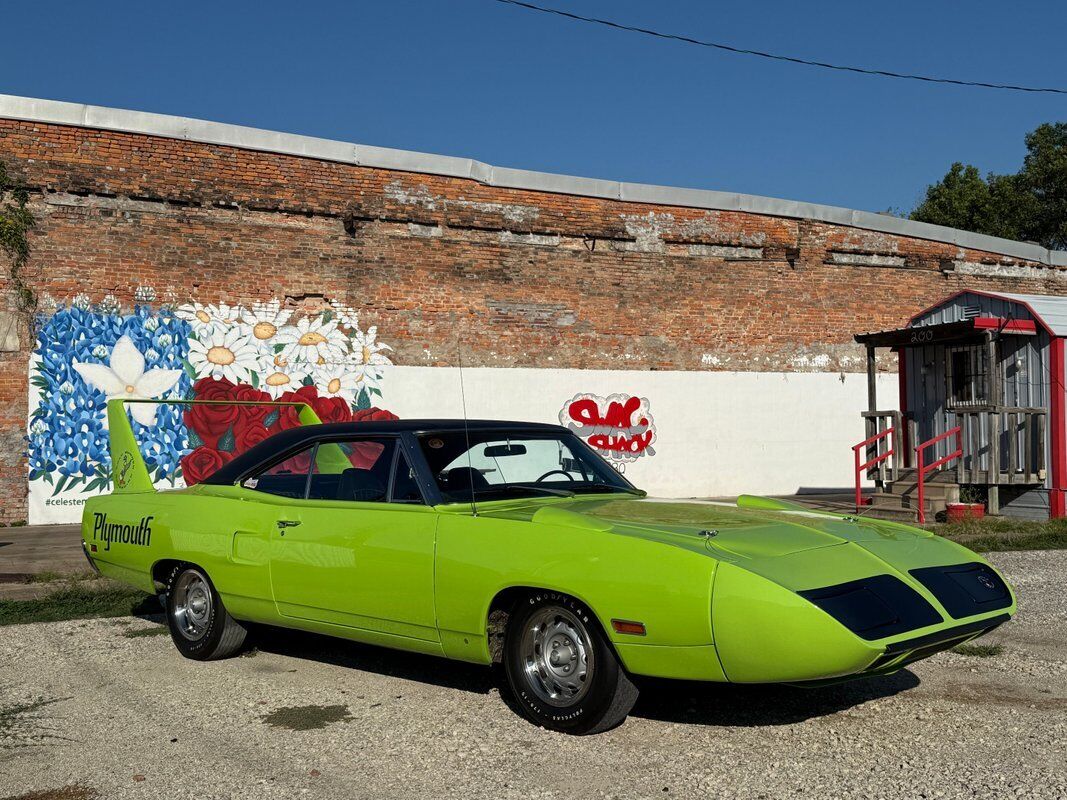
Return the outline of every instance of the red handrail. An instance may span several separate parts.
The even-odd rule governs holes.
[[[894,455],[896,447],[896,427],[892,426],[853,446],[855,470],[855,495],[857,511],[866,504],[862,498],[861,485],[861,476],[864,471]],[[872,444],[888,436],[891,436],[891,447],[884,453],[862,464],[860,462],[860,451]]]
[[[935,469],[958,457],[962,457],[962,431],[961,426],[956,426],[942,434],[928,440],[914,448],[917,455],[917,483],[918,521],[921,525],[926,522],[924,499],[924,481],[926,473]],[[956,450],[942,458],[928,465],[924,465],[924,449],[954,435],[956,439]]]

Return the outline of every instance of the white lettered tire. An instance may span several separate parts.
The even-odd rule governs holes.
[[[508,620],[503,657],[505,672],[516,702],[531,721],[546,728],[570,734],[592,734],[607,730],[622,722],[636,702],[638,691],[623,668],[593,615],[585,605],[565,594],[546,591],[533,593],[519,603]]]
[[[175,567],[169,579],[165,606],[169,630],[175,646],[185,657],[196,660],[209,660],[229,657],[240,650],[247,634],[245,627],[231,617],[226,610],[218,593],[205,572],[196,565],[182,564]]]

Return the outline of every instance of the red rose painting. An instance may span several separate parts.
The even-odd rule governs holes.
[[[387,410],[380,409],[376,407],[371,407],[366,409],[362,409],[353,413],[352,417],[352,421],[360,422],[369,421],[380,421],[399,420],[398,416]]]
[[[313,406],[315,401],[318,397],[318,391],[315,386],[303,386],[295,392],[286,392],[280,396],[279,403],[306,403]],[[281,407],[275,425],[271,427],[277,430],[284,430],[297,427],[301,424],[299,418],[299,409],[291,405]]]
[[[233,427],[235,446],[235,452],[243,452],[268,438],[270,434],[263,425],[262,417],[259,418],[240,416]],[[265,409],[269,412],[269,406]]]
[[[182,474],[187,485],[192,485],[200,482],[209,476],[224,464],[232,459],[232,454],[205,446],[200,446],[181,459]]]
[[[187,485],[199,483],[228,461],[266,439],[274,433],[301,425],[298,407],[282,403],[307,403],[323,423],[398,420],[397,414],[375,407],[354,411],[344,397],[321,395],[314,385],[303,386],[295,391],[282,394],[275,402],[268,393],[247,384],[235,384],[228,380],[206,377],[194,383],[194,399],[216,401],[211,404],[190,406],[184,413],[184,420],[188,428],[191,451],[181,459],[182,473]],[[357,450],[352,453],[353,463],[361,466],[369,460],[373,462],[373,453]]]
[[[232,399],[245,403],[255,403],[259,405],[239,405],[239,416],[244,419],[262,421],[272,409],[266,404],[271,402],[271,397],[268,393],[244,384],[238,384],[232,394]]]
[[[346,422],[354,419],[350,406],[342,397],[319,397],[312,402],[312,406],[316,414],[323,423],[332,422]]]

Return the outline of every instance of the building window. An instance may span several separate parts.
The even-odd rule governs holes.
[[[988,356],[986,348],[979,346],[949,348],[948,352],[947,365],[948,399],[950,407],[986,406],[990,401],[988,395]]]

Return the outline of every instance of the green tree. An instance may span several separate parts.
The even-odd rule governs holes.
[[[1041,125],[1026,137],[1027,151],[1022,170],[1019,174],[1023,189],[1030,199],[1034,235],[1027,237],[1041,242],[1049,248],[1067,249],[1067,123]]]
[[[941,181],[928,187],[925,198],[910,214],[911,219],[1012,239],[1037,242],[1049,248],[1067,249],[1067,123],[1042,124],[1026,137],[1027,154],[1019,173],[1003,175],[991,173],[983,177],[975,166],[954,163]]]
[[[35,220],[27,208],[28,194],[25,189],[12,184],[5,166],[0,162],[0,248],[10,259],[10,278],[12,288],[16,295],[16,302],[21,310],[31,311],[36,303],[33,292],[26,286],[21,277],[21,270],[28,260],[30,251],[28,232],[35,224]]]

